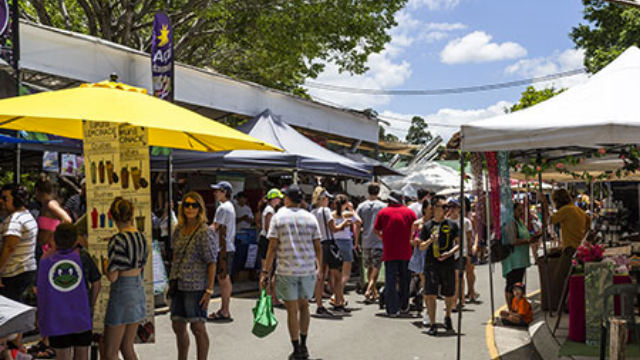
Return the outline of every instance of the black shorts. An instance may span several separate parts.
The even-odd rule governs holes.
[[[506,283],[505,292],[511,293],[513,291],[513,287],[516,283],[521,282],[523,282],[524,276],[526,269],[527,268],[522,268],[520,269],[515,269],[508,273],[506,277]]]
[[[269,245],[269,239],[266,237],[261,235],[258,242],[258,253],[261,259],[265,260],[267,256]]]
[[[424,272],[425,282],[424,295],[434,295],[432,296],[440,295],[444,297],[451,297],[455,295],[455,284],[456,280],[455,275],[456,266],[446,266],[425,264]]]
[[[337,261],[331,250],[332,243],[335,243],[335,240],[326,240],[321,243],[322,245],[323,264],[331,269],[340,270],[342,267],[342,261]]]
[[[456,259],[456,269],[459,270],[463,270],[463,272],[466,268],[467,261],[467,257],[465,256]]]
[[[235,252],[227,252],[226,255],[226,267],[227,275],[231,276],[232,274],[233,264]],[[219,277],[222,273],[221,261],[221,257],[219,253],[218,260],[216,271],[216,272]]]
[[[91,345],[93,336],[92,331],[86,331],[86,332],[70,334],[58,336],[50,336],[49,339],[51,347],[55,349],[61,349],[73,347],[87,347]]]
[[[11,277],[6,277],[2,278],[2,283],[4,286],[0,288],[0,295],[20,303],[24,303],[24,293],[30,286],[34,284],[35,277],[36,275],[36,271],[30,271]]]

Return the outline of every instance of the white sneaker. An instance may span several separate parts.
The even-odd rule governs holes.
[[[425,314],[422,321],[422,325],[425,327],[428,327],[430,324],[430,320],[427,312],[425,310]]]

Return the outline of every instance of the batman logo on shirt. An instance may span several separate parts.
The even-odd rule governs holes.
[[[441,229],[444,234],[448,234],[451,230],[450,226],[448,225],[443,225]]]

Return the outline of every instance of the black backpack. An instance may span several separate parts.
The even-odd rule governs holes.
[[[502,239],[498,237],[492,236],[490,243],[490,261],[493,263],[500,262],[504,260],[512,253],[513,249],[513,245],[507,245],[503,244]]]

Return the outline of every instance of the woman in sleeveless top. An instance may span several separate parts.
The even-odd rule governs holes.
[[[344,288],[351,276],[352,265],[354,258],[354,250],[359,251],[359,232],[362,222],[354,210],[347,195],[341,194],[336,197],[336,209],[332,214],[336,226],[339,227],[343,224],[347,223],[344,228],[334,233],[334,237],[340,251],[341,256],[343,260],[341,282],[341,292],[344,293]],[[332,301],[335,306],[346,306],[346,302],[337,303],[333,297]]]
[[[110,215],[114,220],[119,231],[108,242],[108,264],[103,268],[103,272],[111,283],[110,294],[105,319],[105,351],[107,360],[118,360],[118,353],[121,352],[125,360],[133,360],[137,359],[134,346],[138,326],[146,318],[146,305],[142,274],[142,270],[146,264],[149,252],[147,242],[143,234],[133,225],[134,215],[134,209],[132,204],[121,197],[116,197],[110,208]]]
[[[39,259],[45,251],[52,249],[54,245],[53,240],[53,235],[55,230],[60,223],[72,223],[72,219],[69,215],[55,199],[53,184],[45,174],[41,174],[35,185],[35,196],[37,200],[41,205],[42,210],[37,219],[38,229],[38,239],[36,253]]]

